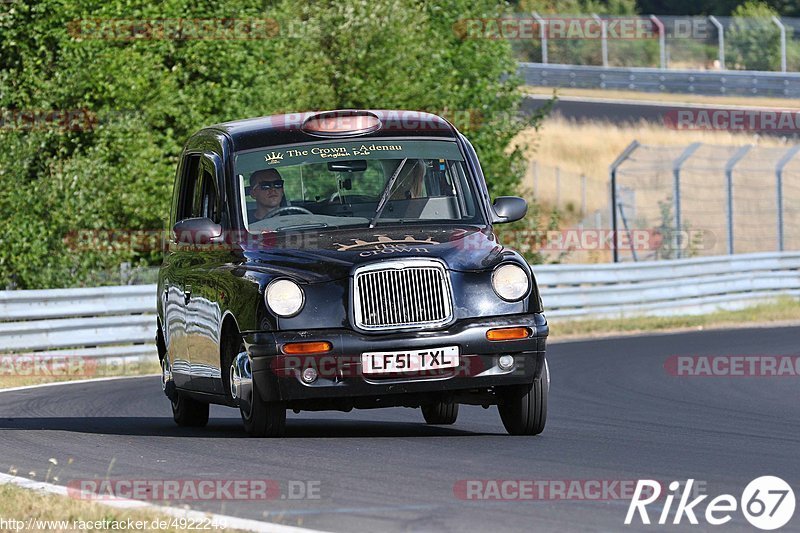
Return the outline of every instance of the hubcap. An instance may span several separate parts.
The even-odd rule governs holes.
[[[253,390],[251,365],[250,357],[246,351],[241,351],[233,360],[230,367],[230,382],[231,394],[233,398],[239,405],[243,412],[249,412],[252,402]]]
[[[161,361],[162,374],[161,372],[162,387],[162,391],[166,391],[167,384],[172,380],[172,374],[169,362],[166,356]]]

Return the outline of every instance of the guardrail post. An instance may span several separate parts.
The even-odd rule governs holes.
[[[734,167],[747,153],[753,147],[750,145],[744,145],[727,161],[725,168],[727,195],[728,241],[728,252],[731,256],[734,252],[734,228],[733,195],[733,180],[732,176]]]
[[[779,18],[775,16],[772,16],[772,20],[778,27],[780,31],[781,60],[781,71],[786,73],[787,66],[786,43],[786,32],[785,27]]]
[[[784,218],[783,195],[783,171],[785,167],[794,157],[800,150],[800,145],[795,145],[785,154],[781,158],[776,165],[775,171],[776,175],[777,224],[778,248],[780,252],[784,252]]]
[[[602,59],[603,67],[608,67],[608,57],[607,34],[607,28],[606,21],[597,15],[593,13],[592,15],[593,19],[597,21],[600,25],[601,29],[601,47]]]
[[[660,66],[661,70],[666,69],[666,63],[665,28],[662,22],[654,15],[650,15],[650,19],[657,28],[659,34]]]
[[[541,59],[543,64],[548,64],[548,47],[547,24],[546,22],[537,12],[533,11],[532,15],[539,25],[540,29],[541,53]]]
[[[716,28],[718,33],[718,56],[721,70],[726,70],[725,65],[724,40],[724,28],[717,18],[713,16],[709,16],[708,18]]]
[[[641,145],[637,140],[633,140],[612,163],[609,168],[610,174],[611,204],[611,216],[613,240],[613,263],[619,262],[619,238],[617,230],[618,225],[617,218],[617,185],[616,180],[618,167]]]
[[[675,248],[677,258],[681,258],[681,244],[680,240],[681,224],[681,209],[680,174],[681,168],[686,160],[703,144],[698,142],[690,144],[677,159],[673,163],[673,175],[674,179],[673,186],[673,194],[674,216],[675,229],[672,237],[673,245]]]

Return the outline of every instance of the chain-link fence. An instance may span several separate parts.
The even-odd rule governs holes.
[[[634,142],[611,167],[611,180],[614,185],[612,226],[621,236],[638,231],[647,232],[649,247],[618,246],[615,255],[617,260],[665,259],[726,254],[792,250],[800,249],[800,145],[776,148],[752,146],[718,146],[699,143],[678,147],[647,146]]]
[[[649,67],[669,69],[714,70],[800,71],[800,18],[777,17],[764,12],[759,16],[718,17],[710,16],[666,16],[644,15],[617,16],[597,15],[520,15],[519,21],[528,21],[524,28],[528,30],[493,34],[510,38],[521,61],[549,64],[591,65],[613,67]]]

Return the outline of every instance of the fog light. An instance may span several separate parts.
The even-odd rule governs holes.
[[[308,384],[312,383],[316,380],[318,376],[317,371],[313,368],[308,368],[304,369],[301,376],[303,381]]]
[[[499,367],[503,370],[510,370],[514,365],[514,357],[510,355],[503,355],[499,358],[498,363]]]

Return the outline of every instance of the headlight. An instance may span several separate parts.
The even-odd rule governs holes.
[[[528,275],[523,268],[514,264],[504,264],[495,269],[492,275],[492,285],[496,293],[503,299],[509,301],[516,301],[521,299],[528,293],[530,286],[530,281]]]
[[[295,282],[285,279],[280,279],[270,283],[266,290],[265,299],[268,306],[276,315],[283,317],[290,317],[296,315],[302,308],[304,304],[304,295],[302,290]]]

